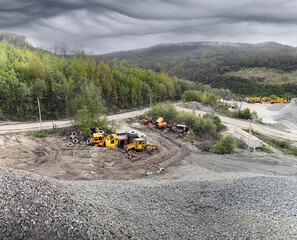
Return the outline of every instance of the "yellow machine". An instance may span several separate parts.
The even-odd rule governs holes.
[[[285,98],[277,98],[276,101],[278,103],[287,103],[287,99]]]
[[[103,147],[105,142],[105,138],[103,134],[101,133],[94,133],[92,137],[92,142],[94,146],[101,146]]]
[[[100,146],[104,147],[104,146],[108,148],[113,148],[118,146],[119,139],[118,138],[116,134],[111,134],[106,137],[101,133],[94,133],[92,137],[92,142],[94,146]]]
[[[116,134],[111,134],[106,137],[105,138],[105,146],[108,148],[114,148],[118,146],[119,139]]]
[[[147,143],[146,139],[142,138],[135,138],[132,143],[124,146],[124,150],[128,151],[131,150],[141,151],[146,150],[151,151],[158,150],[161,148],[157,145],[153,145],[147,144]]]

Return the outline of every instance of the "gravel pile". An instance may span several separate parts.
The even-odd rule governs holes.
[[[112,229],[104,218],[99,218],[96,212],[100,212],[100,214],[109,214],[105,209],[86,201],[82,201],[74,195],[77,194],[65,184],[60,183],[56,180],[22,172],[0,168],[0,239],[93,239],[95,235],[103,238],[112,239],[113,233],[110,229],[114,231],[118,229],[114,225]],[[124,237],[126,235],[121,233]]]
[[[247,177],[231,181],[222,180],[212,181],[161,181],[149,178],[141,180],[125,181],[83,181],[61,182],[16,171],[0,168],[1,181],[0,199],[1,203],[0,214],[0,233],[1,239],[241,239],[297,239],[297,200],[296,179],[276,177]]]
[[[275,119],[275,120],[280,121],[288,121],[292,123],[297,124],[297,104],[293,103],[295,104],[288,104],[283,107],[279,112],[278,116]]]

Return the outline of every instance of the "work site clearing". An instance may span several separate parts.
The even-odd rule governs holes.
[[[0,188],[0,237],[6,239],[239,239],[243,238],[256,239],[296,239],[297,233],[296,204],[297,164],[296,157],[286,156],[276,150],[271,154],[263,152],[250,152],[246,150],[239,154],[227,155],[218,155],[199,151],[191,142],[186,142],[176,134],[156,128],[154,124],[144,125],[136,116],[144,113],[147,109],[110,116],[108,120],[115,120],[121,131],[136,132],[145,137],[149,144],[160,146],[159,150],[152,152],[135,152],[131,158],[122,148],[97,147],[78,143],[68,147],[70,129],[73,132],[72,121],[55,121],[56,128],[62,126],[67,128],[64,135],[45,138],[36,138],[25,135],[29,130],[34,129],[39,125],[29,124],[0,123],[0,181],[2,188]],[[252,128],[262,134],[297,142],[297,128],[294,116],[297,116],[297,107],[294,103],[273,105],[243,103],[241,107],[249,107],[257,112],[260,118],[268,124],[252,123]],[[226,133],[233,133],[236,128],[248,129],[249,121],[220,116],[223,124],[228,127]],[[213,110],[194,101],[192,103],[175,103],[177,109],[202,114]],[[13,129],[11,134],[6,132],[8,128]],[[43,125],[50,129],[50,122]],[[129,118],[133,119],[127,124]]]
[[[3,166],[13,168],[30,171],[42,175],[52,177],[59,179],[76,180],[113,179],[134,179],[160,171],[161,168],[165,168],[181,160],[187,153],[186,147],[182,146],[177,140],[172,140],[163,136],[157,131],[146,130],[144,125],[140,130],[146,133],[148,139],[161,146],[160,151],[151,153],[141,152],[134,153],[132,159],[128,159],[128,154],[119,148],[94,147],[86,145],[75,144],[68,148],[67,142],[61,140],[59,136],[42,139],[38,139],[21,135],[6,136],[2,137],[4,144],[1,148],[0,164]]]
[[[73,180],[119,179],[134,179],[161,172],[185,158],[194,147],[191,143],[185,142],[176,134],[172,135],[166,134],[164,130],[155,128],[153,124],[145,125],[137,119],[135,124],[130,125],[125,122],[130,113],[124,113],[121,117],[117,114],[117,123],[121,132],[133,132],[139,135],[145,136],[149,143],[161,148],[157,151],[148,152],[142,151],[133,152],[129,154],[121,148],[93,147],[80,140],[73,141],[71,134],[73,128],[69,127],[64,129],[63,136],[58,136],[43,138],[36,138],[21,134],[10,134],[0,135],[0,165],[11,168],[28,171],[34,173],[58,179]],[[257,111],[260,118],[265,122],[282,128],[283,129],[273,128],[267,130],[268,126],[254,123],[253,128],[262,133],[266,131],[267,135],[280,136],[293,140],[297,140],[295,133],[297,133],[296,121],[297,113],[297,104],[282,104],[269,106],[264,104],[256,104],[250,105],[246,103],[241,104],[243,109],[247,107]],[[233,133],[236,128],[248,128],[248,122],[241,120],[224,117],[222,115],[222,122],[228,126],[227,132]],[[195,111],[199,114],[212,110],[208,107],[195,102],[193,103],[181,103],[177,104],[177,109]],[[210,162],[212,154],[209,154]]]

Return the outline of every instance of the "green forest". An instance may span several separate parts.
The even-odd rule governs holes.
[[[97,62],[87,56],[81,51],[70,57],[59,56],[36,49],[19,48],[12,45],[5,40],[0,43],[0,117],[14,119],[33,119],[38,117],[38,108],[37,99],[40,99],[42,116],[46,119],[54,119],[74,116],[78,110],[86,106],[89,112],[94,114],[98,112],[113,112],[119,109],[129,109],[144,106],[162,101],[171,100],[179,100],[184,92],[191,89],[212,91],[219,95],[223,96],[230,95],[230,91],[221,89],[212,89],[208,86],[204,86],[200,83],[196,83],[171,77],[164,73],[158,73],[152,70],[143,70],[136,67],[132,67],[125,63],[114,60],[108,64],[101,61]]]
[[[170,76],[174,76],[192,81],[210,85],[214,88],[228,88],[234,93],[244,96],[258,95],[265,96],[275,95],[280,96],[297,96],[297,87],[296,83],[284,83],[278,84],[267,82],[257,78],[251,79],[235,76],[228,75],[227,72],[236,72],[243,68],[251,68],[260,67],[266,69],[275,69],[281,72],[288,73],[297,70],[297,49],[292,47],[271,42],[260,44],[254,44],[236,43],[236,44],[205,42],[195,42],[197,43],[169,44],[159,45],[145,49],[107,54],[104,55],[92,56],[97,60],[111,61],[112,59],[117,58],[122,61],[126,61],[129,64],[146,69],[152,69],[158,72],[166,72]]]

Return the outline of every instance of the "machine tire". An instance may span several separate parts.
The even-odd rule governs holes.
[[[68,142],[67,145],[68,147],[72,147],[74,145],[73,142]]]
[[[88,138],[86,142],[87,145],[91,145],[92,143],[92,138]]]
[[[74,139],[72,142],[75,144],[77,144],[79,142],[78,139]]]

